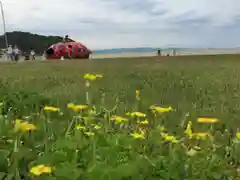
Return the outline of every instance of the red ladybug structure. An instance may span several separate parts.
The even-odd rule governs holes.
[[[59,60],[63,57],[66,59],[88,59],[90,55],[92,52],[84,45],[69,38],[66,35],[63,41],[52,45],[46,50],[45,55],[46,59],[51,60],[55,60],[59,59]]]

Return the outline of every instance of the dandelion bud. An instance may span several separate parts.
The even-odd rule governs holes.
[[[86,87],[90,87],[90,83],[87,79],[85,85]]]
[[[139,100],[140,100],[140,90],[136,90],[136,99]]]

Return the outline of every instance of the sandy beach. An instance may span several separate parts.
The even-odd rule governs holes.
[[[232,48],[230,49],[187,49],[175,52],[177,53],[175,54],[179,56],[184,55],[206,55],[223,54],[240,54],[240,48]],[[127,52],[129,53],[120,53],[102,54],[92,54],[92,58],[95,59],[112,58],[129,57],[147,57],[156,56],[156,52],[152,52],[134,53],[135,52],[131,53]],[[171,56],[171,53],[167,52],[162,52],[162,55],[165,56],[169,53]]]

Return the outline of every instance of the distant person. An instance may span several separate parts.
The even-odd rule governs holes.
[[[157,51],[157,55],[160,56],[161,56],[161,50],[159,48]]]
[[[13,50],[11,45],[10,44],[7,50],[7,59],[13,61]]]
[[[35,51],[32,49],[30,53],[31,57],[31,60],[35,60]]]
[[[176,50],[174,48],[173,52],[173,56],[176,56]]]
[[[66,42],[69,42],[69,36],[67,34],[64,38],[65,43]]]
[[[23,53],[24,57],[24,60],[29,60],[29,54],[26,52]]]
[[[90,53],[89,56],[89,60],[92,60],[92,53]]]
[[[7,49],[3,49],[2,52],[2,58],[5,60],[7,60],[8,56],[7,58]]]
[[[3,52],[3,56],[4,60],[8,60],[7,51],[7,49],[5,49],[1,52]]]
[[[19,59],[19,50],[17,46],[15,46],[13,50],[14,56],[14,60],[17,62]]]
[[[45,60],[46,58],[46,51],[44,51],[42,55],[42,60]]]

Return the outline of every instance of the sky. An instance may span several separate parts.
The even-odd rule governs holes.
[[[85,44],[91,49],[119,48],[138,47],[166,47],[170,46],[200,48],[212,47],[213,48],[225,48],[240,47],[240,0],[140,0],[1,0],[3,5],[6,23],[6,28],[8,32],[17,30],[24,31],[46,35],[58,35],[63,36],[67,34],[72,38]],[[2,28],[2,21],[0,26]]]

